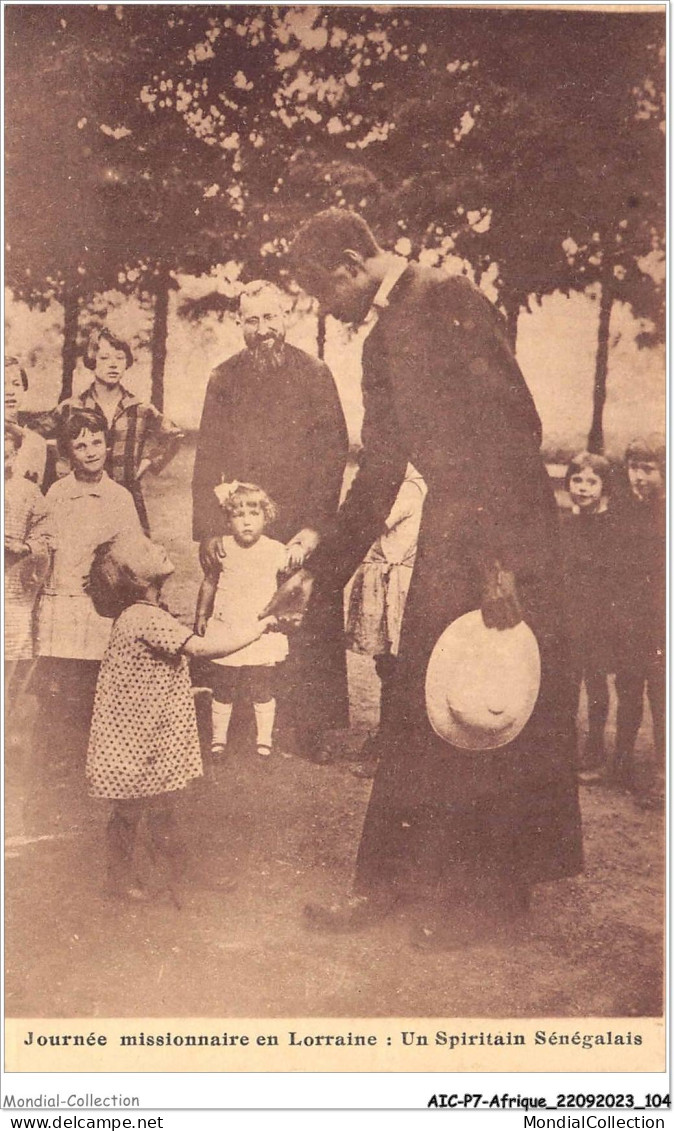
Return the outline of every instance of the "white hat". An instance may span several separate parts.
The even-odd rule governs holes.
[[[517,737],[531,716],[539,693],[541,668],[539,650],[533,631],[522,621],[514,627],[502,630],[486,627],[479,609],[462,615],[447,627],[436,642],[428,664],[425,687],[426,707],[430,723],[437,734],[451,745],[465,750],[486,751],[505,746]]]

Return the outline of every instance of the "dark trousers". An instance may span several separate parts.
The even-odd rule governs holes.
[[[588,708],[588,739],[583,761],[585,768],[592,768],[604,762],[604,737],[609,708],[609,693],[607,675],[604,670],[598,670],[586,665],[573,671],[573,679],[579,699],[583,681],[586,687]]]
[[[636,740],[643,716],[644,692],[648,695],[653,721],[653,740],[656,753],[659,758],[665,757],[666,667],[664,651],[652,653],[646,661],[618,667],[616,671],[616,689],[618,698],[616,744],[616,763],[627,767],[632,765]]]

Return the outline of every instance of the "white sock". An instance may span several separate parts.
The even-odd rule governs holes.
[[[254,710],[256,723],[257,739],[257,745],[262,746],[271,747],[272,743],[272,735],[275,717],[276,702],[273,698],[265,703],[254,703]]]
[[[214,699],[212,705],[213,744],[219,744],[226,745],[227,741],[228,731],[233,709],[233,704],[222,703]]]

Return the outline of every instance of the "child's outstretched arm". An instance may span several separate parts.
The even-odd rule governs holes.
[[[198,594],[195,616],[194,631],[198,636],[202,637],[205,632],[208,620],[212,615],[215,595],[217,587],[217,577],[212,574],[206,574],[203,579]]]
[[[188,639],[183,648],[184,654],[205,659],[215,659],[229,655],[241,649],[260,637],[264,632],[275,627],[278,623],[275,616],[267,616],[259,620],[251,621],[250,625],[235,632],[219,624],[212,625],[207,639],[195,634]]]

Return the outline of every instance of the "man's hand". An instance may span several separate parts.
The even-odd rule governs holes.
[[[201,613],[196,616],[194,624],[194,633],[202,638],[205,635],[208,619],[205,614]]]
[[[317,531],[310,528],[303,528],[287,543],[286,548],[288,552],[288,569],[293,570],[301,568],[309,555],[314,552],[320,541],[320,537]]]
[[[221,538],[218,536],[213,536],[202,540],[199,546],[199,559],[202,570],[206,574],[210,574],[214,573],[225,556],[222,551]]]
[[[484,622],[486,627],[502,630],[516,626],[523,619],[516,588],[514,575],[511,571],[503,569],[497,561],[488,568],[483,592],[481,609]]]
[[[286,548],[287,552],[287,571],[293,571],[300,569],[303,565],[306,555],[302,548],[301,544],[293,540],[287,544]]]
[[[260,620],[269,616],[277,617],[281,628],[285,626],[298,626],[301,622],[309,601],[313,585],[313,577],[307,570],[301,569],[285,582],[277,591],[271,601],[260,615]]]

